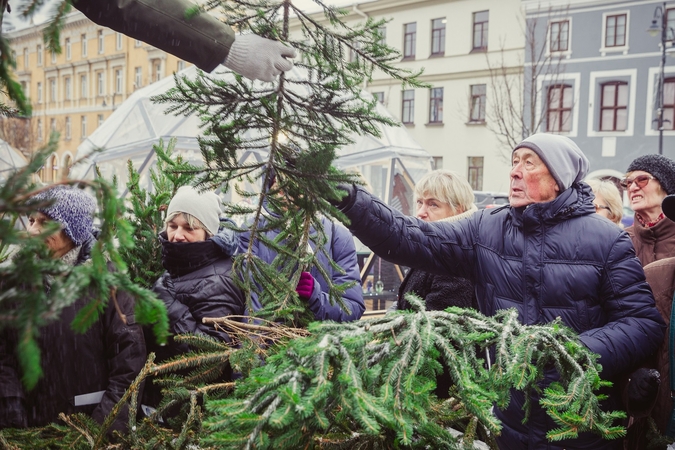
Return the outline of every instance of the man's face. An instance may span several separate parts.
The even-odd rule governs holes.
[[[512,168],[510,174],[510,186],[509,199],[511,207],[522,207],[534,203],[541,203],[551,201],[557,197],[559,190],[558,186],[545,164],[535,152],[527,148],[519,148],[512,154]]]
[[[63,229],[45,238],[45,242],[47,246],[51,251],[54,258],[59,258],[75,247],[74,243],[68,237]],[[36,212],[29,217],[29,222],[27,230],[30,235],[35,236],[41,234],[47,223],[51,222],[51,218],[40,212]]]
[[[171,242],[186,242],[190,243],[194,242],[198,242],[206,240],[206,233],[204,229],[200,228],[191,228],[189,224],[184,218],[183,214],[177,214],[171,221],[167,222],[166,230],[168,239]]]

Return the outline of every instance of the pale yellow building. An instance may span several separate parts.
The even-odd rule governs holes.
[[[136,90],[186,67],[188,63],[147,44],[93,23],[80,12],[76,11],[67,16],[65,25],[60,38],[62,53],[57,55],[45,50],[43,32],[47,24],[38,25],[5,34],[16,56],[17,65],[15,74],[32,106],[33,110],[31,119],[3,119],[0,130],[8,142],[23,152],[29,154],[46,143],[51,129],[60,132],[59,148],[39,174],[42,181],[47,182],[59,179],[67,175],[80,142],[95,130],[124,101]]]

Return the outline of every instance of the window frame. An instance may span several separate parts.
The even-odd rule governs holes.
[[[484,83],[480,84],[476,84],[470,85],[469,100],[469,123],[474,124],[484,124],[486,121],[487,90],[487,84]],[[475,106],[478,102],[479,107],[478,108],[478,118],[475,118],[474,115]],[[474,88],[479,88],[482,87],[484,92],[480,93],[474,93]]]
[[[71,120],[70,116],[66,116],[65,121],[65,131],[64,135],[66,140],[71,140],[72,138],[72,127]]]
[[[71,78],[70,76],[66,76],[65,78],[64,76],[64,100],[68,101],[72,99],[72,83]]]
[[[81,138],[84,139],[87,137],[87,116],[85,115],[81,115]]]
[[[613,48],[621,47],[625,47],[627,43],[628,27],[628,13],[619,13],[617,14],[607,14],[604,18],[605,22],[605,26],[603,36],[603,47],[608,49]],[[623,16],[625,22],[623,26],[623,42],[620,44],[616,43],[617,37],[616,29],[618,28],[616,21],[614,26],[615,32],[613,36],[614,42],[612,45],[608,45],[609,31],[609,22],[612,18],[616,19]]]
[[[444,87],[432,87],[429,91],[430,100],[429,103],[429,124],[443,124],[443,113]],[[440,92],[440,96],[436,95]]]
[[[447,20],[444,16],[443,18],[431,19],[431,56],[444,56],[445,54],[446,26]]]
[[[474,191],[482,191],[484,178],[485,158],[482,156],[467,156],[467,180],[470,185]],[[481,165],[473,164],[479,160]]]
[[[416,35],[417,31],[416,22],[412,22],[403,24],[404,29],[403,52],[403,60],[411,60],[416,58]],[[412,30],[410,29],[412,26]]]
[[[86,35],[86,33],[82,33],[84,34],[81,34],[81,56],[83,57],[87,57],[88,51],[88,43]]]
[[[547,86],[546,90],[547,94],[546,101],[546,132],[552,133],[565,134],[571,133],[573,128],[574,98],[574,88],[571,84],[563,83],[555,83]],[[551,94],[554,89],[562,89],[562,93],[560,94],[559,107],[555,108],[551,108]],[[564,107],[564,97],[567,90],[571,91],[572,102],[568,108]],[[552,129],[550,117],[552,113],[556,113],[558,118],[557,129]],[[563,129],[563,117],[565,112],[569,112],[568,129],[567,130]]]
[[[557,54],[570,52],[570,38],[571,22],[569,18],[558,20],[549,22],[549,53],[557,53]],[[557,39],[554,41],[554,30],[553,29],[555,25],[560,26],[564,24],[567,27],[566,32],[565,47],[563,48],[560,46],[562,33],[559,30]],[[554,42],[558,45],[554,46]]]
[[[98,30],[97,36],[98,54],[103,54],[104,52],[104,35],[103,30]]]
[[[625,132],[628,128],[629,114],[628,107],[630,103],[630,87],[628,82],[619,80],[609,81],[600,84],[600,103],[598,131],[603,132]],[[614,105],[609,107],[604,105],[605,95],[605,88],[609,86],[615,86],[614,99]],[[603,129],[603,119],[605,110],[613,110],[612,129]],[[626,120],[626,125],[624,129],[617,129],[617,112],[620,110],[625,110]],[[617,105],[619,98],[619,86],[626,86],[626,106],[621,106]]]
[[[414,117],[415,89],[409,89],[407,90],[403,90],[401,96],[401,122],[406,125],[410,125],[414,124]],[[406,98],[406,96],[410,96],[410,98]]]
[[[88,98],[88,81],[87,79],[88,77],[86,73],[82,73],[81,75],[80,73],[80,99],[84,99]]]
[[[477,11],[472,13],[472,36],[471,40],[472,52],[483,52],[488,50],[489,30],[489,10],[485,10],[481,11]],[[478,15],[483,13],[487,13],[487,18],[485,21],[477,22],[477,15]],[[480,41],[479,46],[476,46],[477,31],[479,31]]]
[[[666,109],[671,110],[671,119],[669,119],[669,122],[663,122],[663,131],[675,131],[675,76],[664,77],[664,86],[663,109],[663,114],[664,118],[666,115],[665,113]],[[674,94],[673,95],[670,103],[667,103],[666,92],[666,84],[672,84],[674,88],[670,91]]]
[[[65,38],[65,48],[66,60],[71,60],[72,56],[72,46],[71,39],[69,38]]]

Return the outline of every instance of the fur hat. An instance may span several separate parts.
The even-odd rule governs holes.
[[[527,148],[533,151],[539,156],[546,166],[559,187],[561,192],[569,188],[575,183],[580,182],[587,174],[589,167],[589,161],[576,144],[569,137],[553,134],[540,133],[528,137],[514,148],[514,152],[520,148]]]
[[[221,201],[217,194],[211,191],[206,191],[200,192],[191,186],[182,186],[176,193],[169,204],[166,217],[170,217],[173,213],[178,212],[186,213],[192,215],[200,221],[211,235],[215,235],[219,232],[220,225]]]
[[[627,170],[627,174],[634,171],[643,171],[648,173],[655,177],[667,194],[675,194],[675,162],[672,160],[664,156],[655,154],[651,154],[638,157],[630,164]]]
[[[54,203],[46,207],[38,208],[38,210],[53,220],[60,223],[65,233],[77,247],[81,245],[92,236],[93,220],[94,213],[96,209],[96,201],[91,195],[80,189],[68,186],[57,185],[34,196],[33,199],[38,202],[42,202],[54,200]]]

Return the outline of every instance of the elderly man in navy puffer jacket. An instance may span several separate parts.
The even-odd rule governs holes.
[[[466,277],[474,283],[480,311],[489,316],[502,309],[516,308],[523,324],[543,324],[560,317],[565,324],[578,332],[580,341],[599,356],[603,379],[614,380],[622,372],[633,368],[657,348],[664,335],[664,323],[655,307],[654,299],[628,235],[613,224],[595,213],[591,188],[582,181],[588,170],[588,160],[575,143],[566,136],[537,134],[524,140],[513,150],[510,177],[510,205],[497,209],[480,211],[468,219],[451,223],[425,222],[396,212],[360,187],[346,186],[347,196],[337,205],[351,221],[350,230],[375,253],[390,261],[434,273]],[[524,395],[515,391],[506,410],[494,410],[504,426],[498,442],[501,449],[621,449],[621,440],[606,441],[596,434],[581,434],[578,438],[554,443],[546,441],[546,432],[557,426],[535,400],[529,422],[522,424]],[[607,408],[619,409],[618,395],[610,395]]]

